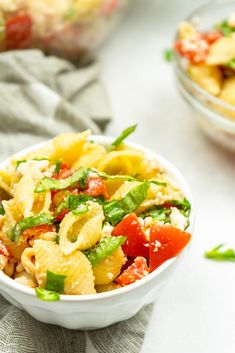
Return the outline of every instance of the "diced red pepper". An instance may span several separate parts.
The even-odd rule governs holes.
[[[87,188],[82,192],[85,194],[96,197],[97,196],[104,196],[107,198],[108,196],[106,187],[104,182],[102,178],[98,176],[94,176],[96,177],[89,177],[87,183]]]
[[[170,225],[159,225],[155,223],[150,228],[150,248],[149,246],[150,254],[150,273],[157,268],[162,264],[169,259],[178,255],[189,242],[191,238],[191,234],[174,227]]]
[[[5,257],[9,256],[9,252],[5,244],[0,240],[0,255],[7,256]]]
[[[23,232],[23,236],[29,238],[36,236],[36,237],[42,234],[46,234],[45,233],[54,231],[54,227],[53,225],[43,224],[45,225],[41,225],[34,227],[28,229]]]
[[[147,275],[148,275],[149,271],[146,259],[143,257],[136,257],[133,264],[131,265],[125,270],[122,273],[119,277],[117,277],[115,281],[122,286],[125,286],[135,282],[136,281],[141,279]]]
[[[123,251],[126,255],[135,257],[142,256],[148,258],[149,256],[149,242],[143,228],[140,223],[135,213],[132,213],[128,215],[113,229],[112,234],[114,236],[126,236],[127,238],[126,242],[122,246]]]
[[[7,50],[24,48],[28,46],[30,42],[32,34],[32,21],[29,15],[25,14],[21,14],[10,18],[6,20],[5,26],[6,44]]]

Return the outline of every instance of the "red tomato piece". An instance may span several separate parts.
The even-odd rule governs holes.
[[[224,36],[223,35],[221,32],[217,31],[212,31],[214,32],[205,32],[201,33],[201,37],[210,45],[214,43],[214,42]]]
[[[53,177],[55,178],[53,179],[64,179],[70,176],[71,176],[72,172],[72,171],[67,164],[63,162],[61,165],[61,167],[59,173],[54,173]]]
[[[36,237],[40,235],[48,232],[52,232],[54,230],[54,226],[53,225],[43,224],[45,225],[41,225],[34,227],[28,229],[23,232],[23,236],[31,238],[31,237],[36,236]]]
[[[122,286],[125,286],[135,282],[136,281],[141,279],[146,276],[149,272],[146,259],[143,257],[136,257],[133,264],[131,265],[125,270],[122,273],[119,277],[117,277],[115,281]]]
[[[169,259],[178,255],[189,242],[191,238],[191,234],[184,231],[178,229],[170,225],[161,225],[153,224],[150,228],[150,273],[157,268],[162,264]]]
[[[6,20],[5,26],[6,44],[8,50],[24,48],[28,46],[30,42],[32,34],[32,21],[28,14],[21,14],[10,18]]]
[[[62,221],[65,216],[65,215],[69,213],[69,209],[66,208],[64,209],[56,216],[56,220],[58,221]]]
[[[126,255],[135,257],[142,256],[148,258],[149,256],[149,243],[143,228],[140,223],[135,213],[128,214],[119,224],[118,223],[112,232],[112,236],[118,236],[122,235],[127,237],[127,241],[121,246],[123,250]]]
[[[102,178],[98,176],[94,176],[96,177],[89,177],[87,183],[87,187],[85,191],[83,193],[94,197],[103,195],[106,197],[108,196],[106,187]]]
[[[9,252],[5,244],[0,240],[0,255],[2,255],[6,257],[9,256]]]
[[[205,62],[207,56],[209,51],[209,46],[208,42],[204,39],[200,33],[191,36],[190,37],[183,40],[178,40],[176,41],[174,46],[176,51],[182,56],[189,60],[192,64],[197,64]]]

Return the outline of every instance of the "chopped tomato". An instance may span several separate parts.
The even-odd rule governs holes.
[[[9,252],[5,244],[0,240],[0,255],[7,256],[5,257],[9,256]]]
[[[61,167],[59,173],[54,173],[53,177],[55,178],[53,179],[64,179],[70,176],[71,176],[72,172],[72,171],[69,166],[65,163],[63,162],[61,165]]]
[[[122,286],[125,286],[135,282],[136,281],[141,279],[147,275],[148,275],[149,271],[147,264],[147,260],[143,257],[136,257],[133,264],[131,265],[125,270],[122,273],[119,277],[117,277],[115,281]]]
[[[209,51],[209,45],[207,41],[198,33],[194,35],[193,35],[188,38],[181,40],[177,40],[175,43],[175,50],[182,56],[188,59],[191,63],[196,64],[202,63],[205,62],[207,56]]]
[[[41,225],[34,227],[28,229],[23,232],[23,236],[25,237],[29,237],[30,238],[34,236],[38,236],[45,233],[50,232],[52,232],[54,230],[54,226],[53,225],[43,224],[45,225]]]
[[[10,18],[6,20],[5,26],[6,42],[7,50],[24,48],[28,46],[30,42],[32,34],[32,21],[28,14],[21,14]]]
[[[65,216],[65,215],[69,213],[69,209],[67,208],[63,209],[56,217],[57,222],[58,221],[62,221]]]
[[[118,4],[118,1],[116,0],[110,0],[106,1],[103,8],[103,12],[105,16],[109,16],[113,14],[113,13],[116,9]]]
[[[201,37],[210,45],[214,43],[217,40],[222,37],[223,37],[223,34],[221,32],[217,31],[212,31],[214,32],[205,32],[201,33]]]
[[[85,191],[83,193],[88,195],[96,197],[96,196],[100,196],[104,195],[106,197],[108,196],[106,187],[102,178],[98,176],[94,176],[96,177],[89,177],[87,183],[87,187]]]
[[[149,243],[145,233],[135,213],[128,214],[119,224],[118,223],[112,232],[112,236],[126,236],[127,238],[126,242],[122,246],[123,251],[126,255],[136,257],[138,256],[149,257]]]
[[[157,268],[163,263],[169,259],[179,254],[183,249],[189,242],[191,238],[191,234],[184,231],[178,229],[170,225],[159,225],[155,223],[150,228],[150,273]]]

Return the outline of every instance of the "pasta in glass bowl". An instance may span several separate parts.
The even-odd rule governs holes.
[[[235,57],[235,24],[231,22],[234,17],[235,1],[229,0],[225,1],[218,0],[212,1],[196,10],[191,14],[182,22],[177,30],[174,43],[174,70],[178,89],[180,93],[193,112],[201,129],[211,138],[216,142],[229,149],[235,151],[235,105],[234,92],[235,72],[232,64]]]
[[[107,36],[123,16],[129,4],[130,0],[31,0],[2,0],[0,3],[0,51],[34,48],[39,48],[48,54],[61,56],[68,59],[75,61],[88,51],[100,44]]]
[[[191,208],[192,198],[189,188],[180,173],[165,159],[137,145],[123,142],[128,135],[135,130],[135,125],[123,131],[117,139],[101,136],[90,136],[90,132],[62,134],[50,141],[20,152],[0,165],[0,188],[1,192],[0,219],[0,293],[13,304],[25,310],[35,318],[41,321],[75,329],[91,329],[104,327],[131,317],[144,305],[156,300],[162,286],[185,253],[189,246],[193,229],[194,213]]]

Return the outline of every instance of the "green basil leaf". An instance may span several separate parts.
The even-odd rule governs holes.
[[[126,241],[127,237],[121,236],[113,236],[109,237],[105,237],[99,242],[97,246],[93,248],[86,251],[85,254],[90,262],[91,262],[92,266],[96,265],[104,259],[109,256],[112,255],[115,250]]]
[[[235,28],[228,25],[228,23],[226,20],[220,23],[216,24],[215,28],[220,31],[227,37],[227,36],[231,36],[231,35],[235,30]]]
[[[67,276],[65,275],[57,274],[47,270],[46,284],[45,287],[46,290],[53,291],[59,293],[63,293],[64,291],[64,282]]]
[[[164,52],[164,57],[165,61],[170,62],[172,62],[174,57],[173,50],[171,49],[166,49]]]
[[[104,213],[107,220],[113,225],[115,225],[121,221],[124,216],[136,210],[144,200],[146,198],[149,187],[149,182],[145,182],[139,185],[138,185],[132,189],[127,194],[122,200],[114,200],[107,203],[103,205]]]
[[[133,125],[129,127],[122,131],[122,133],[113,141],[111,145],[108,149],[110,151],[114,149],[121,144],[124,140],[125,139],[136,130],[137,126],[137,124]]]
[[[55,161],[55,173],[58,174],[59,174],[60,170],[61,170],[62,162],[63,161]]]
[[[17,160],[16,163],[16,170],[21,163],[25,163],[30,160],[22,159],[24,160]],[[36,157],[31,160],[38,161],[46,160],[48,161],[49,159],[45,157]]]
[[[52,225],[54,221],[54,217],[44,213],[43,213],[39,215],[26,218],[23,219],[17,223],[15,225],[12,229],[8,236],[12,241],[16,242],[18,241],[21,234],[21,233],[27,229],[46,224]]]
[[[88,206],[85,202],[84,204],[80,204],[78,207],[78,208],[75,209],[71,212],[75,215],[77,215],[87,213],[89,210]]]
[[[234,70],[235,68],[235,58],[234,58],[230,60],[225,66]]]
[[[1,201],[0,202],[0,215],[4,215],[5,213],[5,211]]]
[[[141,218],[151,217],[156,220],[161,221],[162,221],[165,223],[170,223],[170,218],[171,210],[170,208],[166,208],[160,205],[155,205],[157,206],[153,206],[141,214],[140,215]]]
[[[211,249],[213,250],[207,251],[205,253],[205,257],[209,259],[211,259],[219,261],[229,261],[234,262],[235,260],[235,250],[230,248],[226,249],[223,252],[222,249],[225,245],[226,244],[221,244]]]
[[[35,292],[38,299],[45,301],[56,301],[60,300],[60,296],[59,293],[52,291],[47,290],[42,288],[35,288]]]
[[[90,170],[88,168],[84,168],[82,167],[76,171],[70,176],[68,178],[56,180],[48,178],[49,177],[43,177],[42,179],[37,185],[34,191],[34,192],[38,193],[47,191],[52,190],[63,190],[68,188],[77,182],[79,182],[80,188],[83,189],[86,187],[87,181],[89,174]]]
[[[93,197],[89,195],[83,194],[74,195],[70,194],[66,199],[61,202],[57,208],[56,212],[55,214],[57,215],[65,208],[69,209],[71,211],[75,211],[75,215],[76,213],[76,209],[79,208],[80,205],[84,204],[88,201],[93,201],[102,204],[104,203],[104,199],[101,195],[101,197]]]
[[[97,170],[93,169],[92,171],[96,173],[97,173],[97,175],[101,177],[105,180],[115,180],[132,181],[147,182],[155,184],[161,186],[167,186],[167,184],[168,183],[155,180],[148,180],[138,179],[134,177],[126,175],[109,175],[104,172],[98,172]]]

